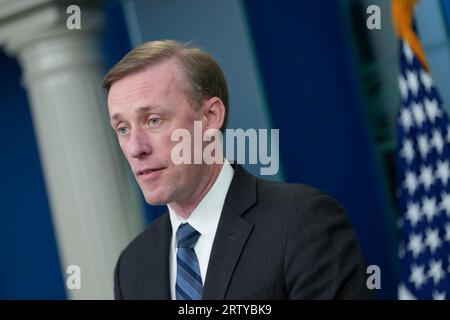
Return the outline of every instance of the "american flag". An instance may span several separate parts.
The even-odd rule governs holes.
[[[405,40],[400,40],[400,53],[401,73],[398,80],[401,99],[397,120],[397,154],[400,200],[402,239],[403,245],[400,251],[402,288],[416,299],[450,299],[450,165],[450,124],[448,115],[442,105],[442,101],[430,75],[423,67],[416,55]]]

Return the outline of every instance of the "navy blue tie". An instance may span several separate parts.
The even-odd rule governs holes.
[[[187,223],[185,223],[180,225],[177,231],[177,268],[176,291],[176,300],[200,300],[202,296],[202,291],[203,287],[199,264],[196,254],[193,247],[194,247],[200,235],[200,233]]]

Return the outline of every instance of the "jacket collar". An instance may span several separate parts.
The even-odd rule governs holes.
[[[203,300],[214,299],[224,299],[233,273],[242,251],[254,227],[252,224],[242,217],[257,201],[256,192],[256,178],[248,173],[240,165],[234,164],[235,173],[225,201],[211,253],[205,282],[203,290]]]

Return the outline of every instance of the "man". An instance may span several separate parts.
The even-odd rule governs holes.
[[[109,71],[102,83],[108,92],[108,102],[111,124],[117,134],[120,146],[148,203],[152,205],[167,204],[169,212],[156,220],[122,252],[115,268],[115,299],[333,299],[372,298],[366,286],[365,268],[356,237],[343,209],[330,197],[309,186],[270,182],[252,176],[239,165],[231,165],[226,159],[223,163],[175,164],[172,158],[172,151],[177,142],[170,138],[176,129],[186,129],[193,136],[194,121],[200,121],[203,132],[225,129],[229,107],[227,85],[221,68],[207,52],[172,41],[156,41],[145,43],[129,53]],[[199,148],[204,149],[210,142],[204,142]]]

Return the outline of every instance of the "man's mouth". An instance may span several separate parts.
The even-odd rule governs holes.
[[[147,168],[139,170],[136,172],[136,176],[142,178],[149,178],[156,177],[161,171],[165,169],[166,168],[162,167],[160,168]]]

